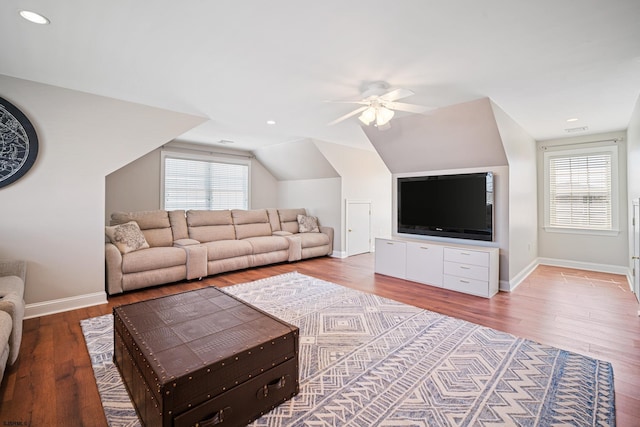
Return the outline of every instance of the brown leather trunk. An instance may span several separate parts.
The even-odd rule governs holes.
[[[242,426],[247,424],[298,393],[298,328],[274,317],[214,287],[210,287],[114,308],[114,359],[139,416],[145,426]]]

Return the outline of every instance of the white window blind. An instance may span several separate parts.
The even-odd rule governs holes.
[[[209,210],[228,209],[248,209],[249,181],[249,164],[240,164],[181,158],[166,156],[164,160],[164,209],[170,210],[177,209]]]
[[[598,152],[548,153],[547,159],[548,201],[548,226],[561,228],[591,230],[612,230],[614,226],[614,204],[615,198],[613,174],[617,172],[613,165],[616,158],[614,150],[607,150]]]

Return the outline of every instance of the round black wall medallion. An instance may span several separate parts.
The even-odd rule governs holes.
[[[16,107],[6,100],[0,97],[0,188],[4,187],[18,180],[31,168],[35,161],[38,153],[38,140],[37,135],[33,126],[26,116]]]

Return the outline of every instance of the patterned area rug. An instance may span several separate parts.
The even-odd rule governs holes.
[[[615,422],[613,371],[609,363],[512,336],[505,333],[344,287],[297,273],[291,273],[224,288],[228,292],[300,328],[300,394],[255,421],[252,426],[541,426],[561,425],[582,426],[614,426]],[[81,321],[108,423],[112,426],[138,426],[139,422],[112,359],[113,348],[112,315],[107,315]]]

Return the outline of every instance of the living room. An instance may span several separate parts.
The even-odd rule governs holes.
[[[36,127],[41,148],[35,166],[21,180],[0,190],[2,229],[0,258],[27,259],[29,266],[25,298],[28,318],[105,303],[104,228],[108,215],[115,210],[131,211],[161,208],[159,171],[161,151],[171,149],[249,155],[252,166],[251,208],[304,207],[336,230],[335,257],[346,256],[345,200],[372,200],[371,238],[393,235],[393,175],[419,172],[448,173],[493,169],[498,177],[495,246],[500,248],[500,286],[504,291],[514,290],[539,263],[610,272],[626,276],[631,287],[633,237],[631,201],[640,197],[640,91],[637,31],[634,24],[638,11],[634,2],[622,2],[606,12],[591,4],[583,18],[593,26],[587,30],[572,26],[561,33],[559,24],[541,19],[547,14],[542,5],[521,10],[469,6],[470,21],[478,20],[477,34],[485,34],[474,48],[483,52],[484,42],[507,38],[489,29],[500,23],[519,36],[482,59],[479,54],[449,55],[450,68],[431,75],[443,62],[434,63],[426,52],[438,34],[418,32],[422,24],[410,20],[416,46],[408,53],[393,58],[393,42],[411,42],[393,31],[417,7],[423,15],[439,15],[422,6],[402,7],[387,18],[372,13],[371,19],[390,31],[390,42],[377,35],[380,49],[367,45],[364,53],[354,48],[370,25],[358,24],[358,32],[349,27],[362,18],[357,6],[349,6],[340,20],[328,6],[314,6],[318,20],[285,24],[279,13],[256,6],[268,18],[261,24],[257,13],[227,5],[222,9],[253,34],[237,41],[230,40],[235,28],[229,22],[214,35],[195,34],[208,41],[221,60],[196,73],[200,80],[184,77],[182,84],[167,90],[164,99],[159,94],[179,68],[202,69],[207,43],[199,45],[196,52],[184,52],[177,38],[170,45],[156,46],[115,59],[106,54],[127,43],[126,33],[109,42],[82,25],[56,37],[15,17],[16,1],[2,5],[4,40],[21,40],[1,50],[0,95],[21,109]],[[619,148],[619,233],[615,236],[561,234],[544,230],[543,147],[585,143],[616,140]],[[557,98],[533,96],[540,87],[520,76],[549,72],[537,59],[518,65],[503,59],[521,48],[516,43],[542,37],[529,56],[544,55],[544,46],[562,35],[574,35],[559,50],[561,54],[596,44],[602,63],[580,51],[570,63],[579,78],[573,83],[592,95],[576,97],[555,118],[556,133],[531,134],[543,111],[552,109]],[[381,79],[417,93],[406,101],[435,106],[430,115],[398,115],[387,132],[360,125],[356,117],[327,128],[326,123],[350,111],[350,107],[324,101],[357,98],[362,81]],[[499,91],[499,83],[480,85],[465,93],[448,81],[456,76],[455,68],[475,68],[479,77],[491,72],[512,76],[507,90]],[[349,64],[303,95],[309,103],[283,105],[278,92],[302,78],[309,87],[335,63]],[[259,65],[274,62],[274,57],[285,60],[290,72],[279,77],[271,66],[259,71]],[[527,109],[512,110],[508,91],[532,99]],[[566,133],[574,113],[590,126],[588,132]],[[336,55],[304,55],[298,51],[320,49],[326,42]],[[51,29],[59,18],[82,13],[51,8]],[[456,32],[444,30],[433,16],[428,23],[454,41]],[[328,22],[338,28],[330,39],[306,34],[326,32]],[[159,65],[166,48],[176,53],[163,71]],[[296,109],[301,119],[294,125],[281,118]],[[556,16],[573,19],[574,9],[564,5]],[[594,124],[619,109],[623,111],[605,125]],[[621,22],[615,31],[599,28],[603,22]],[[261,41],[259,36],[280,23],[283,27]],[[187,22],[197,11],[189,7],[179,18]],[[261,124],[246,124],[247,132],[237,120],[241,116]],[[278,48],[266,44],[284,37],[289,41]],[[591,105],[592,116],[582,116],[580,105]],[[535,18],[551,31],[541,35]],[[349,49],[337,52],[342,40],[349,40]],[[307,14],[292,5],[291,16]],[[209,110],[204,98],[219,100]],[[141,26],[160,33],[153,22]],[[278,121],[275,125],[263,124],[270,117]],[[586,68],[598,77],[580,74]],[[458,44],[472,41],[468,33]],[[149,69],[137,66],[149,59]],[[163,28],[173,24],[162,17]],[[223,140],[236,140],[235,145],[223,144]],[[605,80],[599,72],[610,69]],[[548,77],[550,86],[558,75]],[[98,11],[83,11],[93,17]],[[132,28],[140,23],[127,21]],[[270,142],[260,146],[255,140]]]

